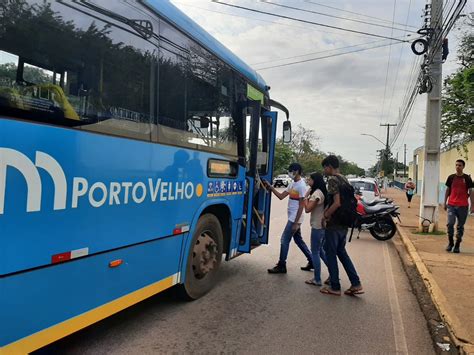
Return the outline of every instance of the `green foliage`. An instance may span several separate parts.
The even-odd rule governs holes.
[[[278,140],[275,147],[274,174],[280,174],[286,172],[289,164],[294,161],[298,162],[302,165],[304,174],[307,175],[314,172],[322,172],[322,167],[321,162],[328,154],[322,152],[317,149],[317,143],[319,139],[313,130],[307,129],[299,124],[293,131],[292,143],[288,145],[283,143],[282,140]],[[339,155],[340,169],[342,174],[347,175],[351,174],[360,176],[365,174],[365,171],[354,163],[347,161]]]
[[[452,147],[456,146],[459,150],[467,148],[464,143],[474,139],[474,33],[472,30],[474,26],[472,19],[467,25],[467,30],[462,37],[458,53],[458,58],[460,66],[456,72],[451,75],[445,80],[443,92],[442,122],[441,127],[441,138],[442,144],[446,147]]]
[[[276,143],[275,147],[274,170],[274,174],[281,174],[286,173],[288,167],[291,163],[293,159],[293,153],[290,146],[284,143],[280,138]]]
[[[23,79],[31,83],[39,84],[52,82],[52,77],[50,76],[44,71],[38,68],[27,66],[24,67]],[[17,65],[13,63],[7,63],[3,64],[0,64],[0,77],[3,81],[8,80],[10,84],[16,81],[17,69]]]

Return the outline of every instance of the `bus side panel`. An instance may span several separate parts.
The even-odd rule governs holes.
[[[4,192],[4,203],[0,202],[0,241],[0,275],[50,264],[54,255],[83,249],[89,255],[174,234],[176,229],[182,228],[185,233],[194,219],[197,208],[207,200],[210,183],[222,183],[225,179],[208,179],[207,174],[207,163],[210,158],[221,158],[213,154],[157,144],[89,133],[81,131],[5,119],[0,119],[0,195]],[[242,208],[233,209],[241,204],[242,195],[230,196],[225,197],[230,201],[233,218],[239,218]],[[49,159],[48,171],[44,167]],[[230,180],[236,183],[240,178]],[[59,183],[55,184],[53,175]]]
[[[51,330],[47,328],[76,316],[86,318],[78,322],[84,327],[141,300],[138,296],[131,297],[130,293],[162,280],[161,290],[179,282],[179,259],[175,256],[180,252],[185,234],[179,235],[76,260],[7,277],[0,279],[0,302],[1,306],[0,323],[0,347],[45,329],[46,334],[40,336],[46,344],[79,329],[63,324],[58,326],[54,333],[56,338],[50,339]],[[110,268],[109,262],[123,260],[122,265]],[[111,313],[107,304],[121,297],[112,308],[116,310]],[[91,311],[89,315],[83,316],[87,311]]]

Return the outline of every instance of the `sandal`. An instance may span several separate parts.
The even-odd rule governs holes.
[[[310,285],[317,286],[322,286],[322,284],[320,281],[319,283],[317,282],[313,279],[308,279],[310,280],[306,280],[305,283]]]
[[[332,288],[328,287],[324,287],[320,289],[320,291],[321,293],[330,295],[339,296],[341,295],[341,291],[339,290],[333,290]]]
[[[357,286],[352,286],[344,292],[344,294],[349,295],[357,295],[364,294],[364,291],[361,285]]]

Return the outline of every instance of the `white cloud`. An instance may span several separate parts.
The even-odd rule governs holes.
[[[397,122],[399,108],[406,88],[414,55],[409,47],[409,43],[392,45],[389,72],[386,89],[385,82],[390,48],[387,47],[285,67],[263,70],[260,73],[271,88],[271,96],[287,106],[294,124],[301,124],[316,131],[321,140],[319,145],[322,150],[334,152],[367,168],[376,162],[375,150],[382,148],[382,144],[360,133],[372,134],[385,141],[385,130],[379,123]],[[251,64],[363,43],[373,42],[380,39],[300,23],[247,12],[213,3],[205,0],[174,0],[173,3],[246,62]],[[391,30],[276,7],[256,1],[244,0],[235,0],[226,2],[309,20],[388,36],[392,35]],[[403,144],[407,143],[409,162],[412,150],[423,144],[424,134],[423,130],[426,95],[420,95],[413,111],[410,126],[405,128],[394,148],[394,152],[400,151],[399,159],[403,161]],[[339,0],[330,2],[332,6],[391,20],[393,13],[393,1],[367,0],[354,1]],[[275,0],[279,3],[371,22],[372,20],[319,7],[308,2]],[[420,14],[425,5],[425,0],[412,0],[408,23],[412,25],[421,25]],[[395,22],[406,23],[409,0],[398,0],[395,15]],[[445,73],[452,73],[456,67],[455,55],[457,39],[450,36],[450,58],[443,69]],[[394,87],[397,67],[399,68],[396,87]],[[256,64],[254,68],[263,68],[266,64]],[[393,36],[401,36],[402,32],[394,31]],[[267,65],[284,63],[279,61]],[[300,59],[312,58],[308,56]]]

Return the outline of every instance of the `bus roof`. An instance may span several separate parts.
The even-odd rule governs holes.
[[[227,48],[213,37],[201,27],[176,7],[168,0],[144,0],[150,6],[160,15],[207,49],[217,56],[222,60],[241,73],[259,89],[265,93],[266,91],[266,84],[262,77],[257,72],[244,62]]]

